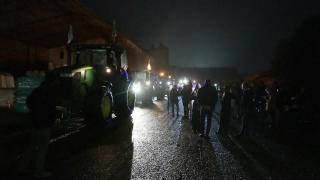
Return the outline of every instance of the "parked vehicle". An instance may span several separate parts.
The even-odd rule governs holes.
[[[154,90],[154,84],[152,80],[151,75],[148,71],[134,71],[136,72],[132,72],[133,82],[134,80],[133,86],[133,90],[135,93],[137,101],[141,102],[143,104],[150,104],[153,102]]]
[[[54,78],[58,78],[62,83],[62,92],[60,103],[56,105],[65,110],[69,114],[84,114],[88,122],[103,122],[111,119],[113,113],[117,116],[126,117],[130,116],[134,108],[135,96],[132,87],[131,81],[125,68],[127,65],[127,60],[124,58],[125,50],[119,46],[103,44],[93,44],[89,45],[72,45],[72,51],[73,65],[56,69],[52,71],[49,75]]]

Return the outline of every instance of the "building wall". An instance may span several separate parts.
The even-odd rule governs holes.
[[[27,60],[31,62],[36,61],[47,61],[48,57],[48,49],[39,47],[33,47],[18,41],[0,39],[0,61],[4,61],[8,60],[19,61],[23,60],[23,61]]]
[[[153,47],[152,49],[148,50],[148,53],[153,57],[153,61],[150,63],[153,65],[155,73],[164,72],[168,71],[169,67],[169,51],[167,47],[161,44],[160,45],[159,47]]]
[[[149,59],[149,57],[144,53],[138,51],[134,49],[128,49],[127,52],[128,61],[128,65],[130,69],[130,70],[135,71],[141,71],[146,70]]]
[[[6,72],[15,71],[19,71],[19,74],[23,73],[28,70],[41,68],[43,70],[49,68],[56,68],[67,65],[68,53],[65,45],[58,47],[47,49],[48,48],[33,47],[29,46],[24,43],[18,41],[8,40],[0,40],[0,71],[8,71]],[[130,70],[145,70],[149,59],[153,59],[146,54],[143,50],[136,48],[130,48],[126,49],[128,61],[128,63]],[[81,42],[83,44],[105,44],[108,42],[103,38],[97,38]],[[120,41],[121,46],[125,46],[122,41]],[[35,64],[40,62],[40,66]]]
[[[62,46],[63,47],[53,48],[49,49],[49,57],[48,61],[51,63],[52,63],[53,68],[61,67],[62,66],[67,65],[67,60],[68,54],[66,48],[67,47]]]
[[[23,75],[25,71],[29,70],[38,69],[45,69],[49,56],[49,50],[45,48],[37,47],[30,46],[21,42],[13,40],[10,40],[0,39],[0,72],[6,72],[11,73],[15,75]]]

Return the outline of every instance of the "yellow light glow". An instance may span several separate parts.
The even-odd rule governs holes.
[[[151,71],[152,67],[151,69],[150,58],[148,62],[147,69],[149,71]]]
[[[168,77],[170,80],[172,78],[170,74]]]
[[[165,75],[164,72],[161,72],[160,75],[162,77]]]

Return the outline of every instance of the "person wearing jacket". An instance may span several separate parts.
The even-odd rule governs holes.
[[[174,118],[174,109],[175,109],[174,107],[176,106],[176,115],[179,116],[179,101],[178,97],[180,94],[177,88],[177,85],[173,85],[173,88],[171,89],[169,98],[172,109],[172,115]]]
[[[221,106],[220,119],[220,123],[219,134],[227,134],[229,127],[229,125],[231,117],[231,103],[232,99],[235,99],[234,95],[232,94],[232,90],[230,86],[226,86],[225,85],[224,90],[222,97]]]
[[[198,91],[200,87],[199,88],[199,84],[198,83],[195,87],[195,88],[192,93],[192,98],[193,102],[192,107],[192,116],[191,121],[192,129],[195,134],[199,133],[200,119],[200,111],[198,99]]]
[[[33,129],[31,143],[28,154],[29,161],[27,162],[27,166],[33,165],[33,168],[31,168],[32,174],[35,178],[48,178],[52,173],[45,171],[45,164],[48,146],[50,140],[51,134],[51,130],[55,124],[56,116],[56,107],[59,91],[60,85],[59,80],[55,79],[57,80],[47,78],[38,88],[34,89],[32,93],[28,96],[27,101],[27,105],[29,109],[30,118],[32,119]]]
[[[189,82],[189,83],[184,85],[181,93],[182,97],[183,106],[184,110],[184,117],[188,118],[189,116],[189,107],[191,99],[192,89],[192,85],[190,81]]]
[[[208,137],[210,132],[211,126],[212,114],[214,110],[215,106],[216,103],[218,99],[218,95],[217,91],[215,87],[211,86],[211,82],[210,80],[206,80],[205,83],[205,85],[199,89],[198,94],[198,100],[200,107],[200,136],[203,137]],[[206,131],[204,130],[205,124],[205,119],[206,121]]]

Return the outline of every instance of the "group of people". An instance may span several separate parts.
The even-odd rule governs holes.
[[[169,97],[169,104],[171,104],[171,110],[173,118],[175,114],[175,108],[176,110],[176,115],[179,116],[179,96],[181,96],[184,112],[184,117],[187,118],[191,117],[191,121],[193,132],[197,134],[202,137],[209,137],[211,126],[211,121],[213,112],[218,99],[218,94],[216,88],[212,85],[210,80],[206,80],[203,87],[200,88],[200,86],[198,83],[193,89],[191,81],[182,87],[182,89],[178,89],[177,85],[173,85],[172,89],[170,90]],[[205,129],[206,126],[206,131]]]

